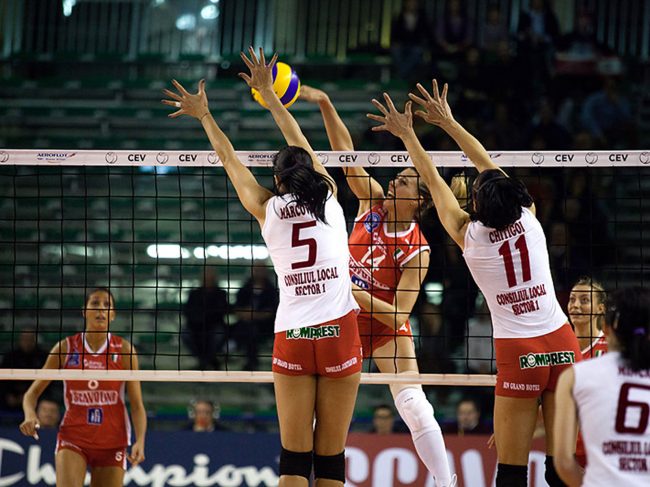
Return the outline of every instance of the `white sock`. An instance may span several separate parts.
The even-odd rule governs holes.
[[[408,388],[402,390],[395,398],[395,404],[402,418],[411,432],[416,451],[424,464],[436,480],[436,487],[448,487],[453,485],[444,441],[440,427],[434,416],[433,408],[420,388]]]

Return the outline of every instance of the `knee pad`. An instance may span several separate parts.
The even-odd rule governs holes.
[[[440,430],[440,427],[435,418],[433,407],[429,402],[421,388],[407,388],[398,393],[395,399],[395,405],[400,415],[408,427],[415,440],[419,436],[429,431]]]
[[[527,472],[527,466],[512,465],[499,463],[497,468],[496,487],[528,487]]]
[[[282,448],[280,458],[279,470],[280,476],[286,475],[299,476],[309,479],[311,475],[313,456],[313,451],[305,452],[295,452],[287,450],[283,447]]]
[[[344,451],[336,455],[326,456],[314,454],[314,475],[316,479],[324,479],[338,481],[345,483],[345,453]]]
[[[553,461],[553,457],[547,455],[545,461],[545,479],[549,486],[550,487],[566,487],[566,485],[560,478],[555,469]]]

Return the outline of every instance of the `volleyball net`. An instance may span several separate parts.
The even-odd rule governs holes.
[[[276,278],[256,221],[243,209],[214,151],[80,151],[48,150],[0,150],[0,341],[4,358],[0,380],[83,379],[201,382],[270,382],[273,321],[277,299]],[[537,205],[537,215],[545,229],[557,296],[564,305],[573,282],[583,274],[603,282],[607,291],[629,283],[645,284],[650,255],[647,251],[650,178],[650,151],[489,152],[495,162],[526,183]],[[463,261],[461,252],[443,230],[434,211],[420,222],[431,249],[429,269],[410,318],[421,375],[408,377],[374,372],[370,363],[364,365],[363,383],[417,383],[440,385],[493,385],[495,369],[489,313]],[[110,330],[135,344],[142,371],[128,371],[19,369],[10,359],[31,341],[45,351],[67,336],[84,331],[82,311],[87,294],[95,288],[109,288],[115,297],[116,318]],[[400,169],[412,165],[406,152],[318,152],[318,156],[336,180],[350,231],[358,205],[345,183],[341,166],[363,166],[385,187]],[[429,153],[448,181],[460,172],[470,184],[476,172],[461,152]],[[271,167],[274,152],[237,152],[265,187],[273,187]]]

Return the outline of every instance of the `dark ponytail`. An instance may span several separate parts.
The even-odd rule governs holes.
[[[605,316],[605,321],[608,326],[613,329],[620,346],[620,353],[627,366],[634,371],[650,370],[650,290],[637,286],[614,291],[608,299],[608,309]]]
[[[273,161],[274,173],[278,177],[278,182],[276,190],[278,194],[292,194],[296,205],[302,207],[308,211],[319,221],[327,223],[325,216],[325,205],[330,193],[333,193],[334,188],[331,179],[315,170],[311,156],[306,150],[295,146],[287,146],[279,151],[275,156]]]
[[[481,173],[475,181],[472,194],[475,204],[471,217],[473,221],[479,221],[487,227],[502,230],[514,223],[521,217],[521,207],[532,207],[533,201],[524,183],[520,180],[508,177],[501,171],[497,169],[491,169]]]

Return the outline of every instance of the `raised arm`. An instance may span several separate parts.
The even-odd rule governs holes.
[[[424,110],[417,110],[414,114],[431,124],[436,125],[443,129],[446,133],[452,137],[460,148],[473,163],[480,172],[490,169],[500,169],[492,160],[487,152],[480,142],[455,120],[453,116],[447,100],[448,85],[445,83],[441,95],[438,89],[437,81],[434,79],[432,83],[432,90],[433,96],[418,82],[417,87],[423,98],[421,98],[413,93],[409,93],[410,99],[417,103]]]
[[[453,192],[441,176],[430,158],[420,143],[413,129],[411,108],[412,102],[407,102],[405,106],[405,112],[401,113],[396,109],[388,94],[384,93],[384,98],[388,108],[384,107],[381,103],[373,99],[373,103],[383,115],[368,114],[369,118],[381,123],[381,125],[373,127],[372,131],[388,131],[402,140],[412,160],[414,165],[430,191],[436,210],[441,222],[448,233],[457,244],[462,248],[464,247],[464,237],[469,219],[469,215],[461,207]]]
[[[48,380],[35,380],[31,385],[24,395],[22,403],[24,415],[24,419],[19,428],[22,433],[27,436],[31,436],[38,440],[38,432],[39,426],[36,410],[38,400],[42,394],[51,382]],[[62,340],[53,347],[44,364],[43,369],[58,369],[62,367],[63,359],[67,352],[67,345],[65,340]]]
[[[331,147],[333,151],[354,151],[354,146],[349,131],[338,114],[328,95],[323,91],[305,85],[301,87],[300,99],[317,104],[321,112]],[[371,177],[363,167],[343,167],[347,179],[348,185],[359,201],[359,214],[363,213],[369,209],[373,201],[380,201],[384,199],[384,192],[382,187],[375,179]]]
[[[142,397],[141,386],[139,381],[130,381],[126,383],[128,399],[131,406],[131,415],[134,427],[136,440],[131,449],[128,459],[134,467],[135,466],[145,460],[145,438],[147,426],[147,416]],[[122,364],[124,369],[129,370],[139,370],[139,363],[137,353],[134,346],[126,340],[123,340],[123,347]]]
[[[249,51],[250,59],[242,52],[240,56],[250,71],[250,75],[243,73],[239,73],[240,77],[245,80],[249,87],[256,89],[261,95],[269,109],[277,125],[280,129],[288,145],[301,147],[311,155],[315,170],[329,178],[336,192],[336,185],[314,152],[295,119],[280,101],[273,89],[273,81],[272,70],[277,60],[277,52],[267,65],[262,48],[259,49],[259,59],[256,55],[254,49],[250,46]]]
[[[172,82],[176,88],[178,93],[165,89],[164,93],[172,100],[161,100],[165,104],[177,108],[177,111],[169,115],[172,119],[181,115],[187,115],[195,118],[200,121],[208,137],[213,148],[219,157],[228,176],[234,187],[243,206],[250,213],[263,225],[265,217],[265,208],[267,200],[274,195],[270,191],[259,184],[249,169],[240,162],[231,143],[212,116],[208,107],[208,102],[205,90],[205,80],[200,80],[197,94],[189,94],[181,84],[174,80]]]
[[[575,377],[573,368],[568,368],[559,376],[555,396],[555,406],[556,414],[553,427],[554,435],[554,465],[559,476],[569,487],[576,487],[582,485],[584,473],[575,459],[575,453],[578,425],[577,408],[572,393]]]

